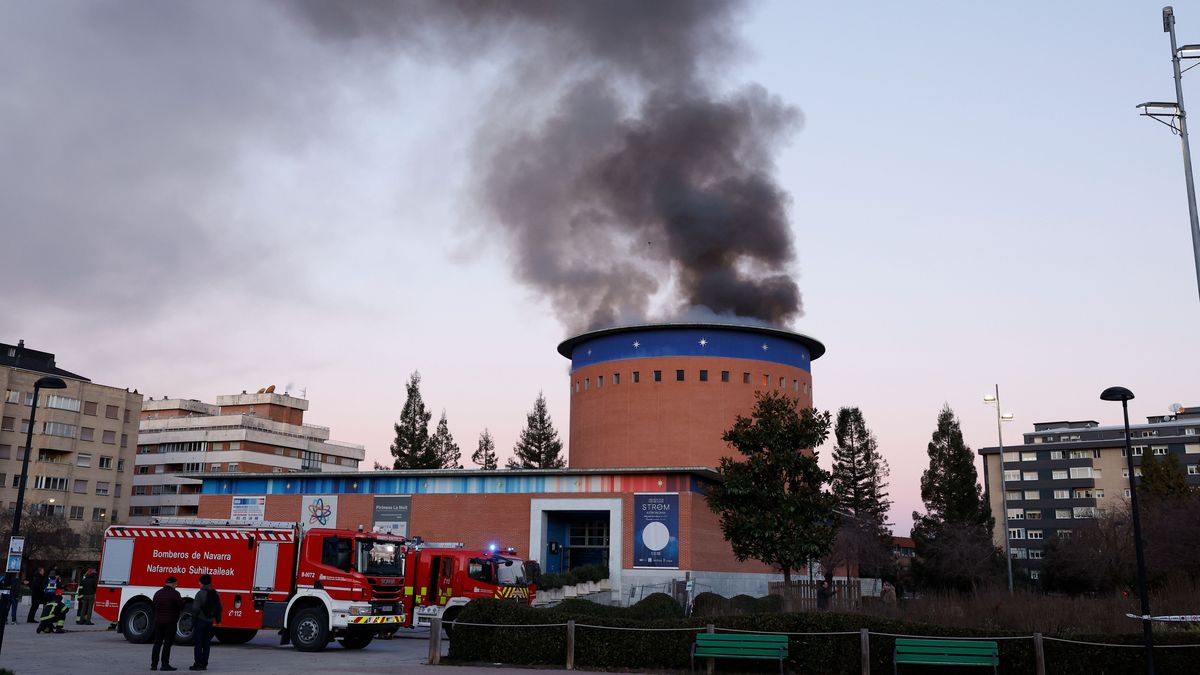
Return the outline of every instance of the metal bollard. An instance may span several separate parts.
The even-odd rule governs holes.
[[[442,620],[441,616],[434,616],[431,621],[428,660],[428,665],[439,665],[440,663]]]

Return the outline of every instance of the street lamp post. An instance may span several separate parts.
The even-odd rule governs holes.
[[[1176,97],[1175,102],[1147,102],[1136,106],[1143,110],[1142,114],[1165,124],[1180,136],[1184,164],[1185,180],[1188,202],[1194,260],[1197,278],[1197,288],[1200,293],[1200,221],[1198,217],[1190,150],[1182,86],[1181,59],[1191,59],[1200,58],[1200,45],[1188,45],[1177,47],[1173,7],[1167,6],[1162,9],[1163,26],[1164,32],[1170,33],[1170,41]]]
[[[995,393],[984,396],[984,402],[996,408],[999,448],[1002,501],[1003,517],[1003,526],[1007,572],[1007,580],[1008,590],[1011,596],[1014,590],[1013,581],[1013,574],[1008,512],[1007,491],[1004,463],[1004,450],[1002,432],[1002,423],[1013,419],[1012,413],[1002,413],[999,398],[998,383],[995,387]]]
[[[35,382],[28,425],[26,432],[26,439],[24,455],[22,461],[17,500],[13,517],[11,537],[19,536],[28,472],[29,458],[33,451],[32,446],[32,440],[33,432],[36,421],[36,413],[41,389],[64,389],[68,385],[59,377],[45,376]],[[8,572],[9,593],[0,604],[0,619],[8,618],[9,603],[16,601],[20,596],[16,593],[19,589],[19,573]],[[0,620],[0,651],[3,647],[4,621]]]
[[[1111,387],[1101,392],[1100,399],[1106,401],[1121,401],[1124,419],[1125,454],[1127,465],[1132,517],[1133,521],[1139,593],[1141,600],[1141,607],[1145,652],[1145,666],[1147,675],[1154,675],[1153,642],[1150,608],[1146,585],[1146,573],[1141,529],[1130,433],[1128,409],[1128,401],[1133,399],[1134,395],[1130,390],[1123,387]]]

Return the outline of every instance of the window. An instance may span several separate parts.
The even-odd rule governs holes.
[[[64,505],[55,505],[46,503],[48,504],[33,504],[31,507],[31,513],[35,515],[44,516],[63,516],[65,511]]]
[[[1038,471],[1025,471],[1022,475],[1023,480],[1029,481],[1033,481],[1038,480]]]
[[[1012,509],[1008,509],[1007,514],[1009,520],[1021,520],[1025,519],[1025,513],[1024,509],[1018,508],[1014,508]]]
[[[1074,507],[1072,514],[1074,518],[1096,518],[1096,511],[1095,507]]]
[[[20,392],[11,389],[7,390],[6,389],[5,400],[6,403],[16,404],[20,404]]]
[[[1020,453],[1016,451],[1005,451],[1002,456],[1004,462],[1007,463],[1018,462],[1020,457]]]
[[[661,382],[662,378],[662,370],[654,370],[653,373],[653,381],[657,382]]]
[[[1165,446],[1154,446],[1153,449],[1154,455],[1160,456],[1164,456],[1168,454],[1168,448]]]
[[[1030,520],[1041,520],[1041,510],[1027,510],[1026,513],[1026,518]]]
[[[64,477],[53,477],[44,475],[35,477],[33,488],[41,490],[61,491],[63,492],[67,491],[68,479]]]
[[[109,456],[100,456],[99,461],[99,469],[112,469],[112,463],[113,457]]]
[[[1012,548],[1010,551],[1011,557],[1014,559],[1026,559],[1027,555],[1027,549],[1023,548]]]
[[[762,379],[762,386],[767,387],[771,386],[770,385],[770,378],[769,374],[763,374]]]
[[[85,441],[93,441],[95,429],[87,427],[81,427],[80,432],[80,440]]]
[[[128,424],[131,420],[131,412],[129,409],[125,409],[123,419],[124,423]]]
[[[115,432],[106,430],[107,431],[103,431],[102,442],[105,444],[116,444],[116,439]]]
[[[1043,549],[1029,549],[1029,559],[1043,559]],[[1035,580],[1038,579],[1039,571],[1037,570],[1029,570],[1030,578]]]
[[[799,382],[796,378],[792,380],[793,389],[795,392],[799,392],[800,390]]]
[[[96,483],[95,494],[98,496],[108,496],[110,493],[110,483],[106,481],[97,481]]]
[[[106,405],[106,413],[105,417],[109,419],[119,419],[119,410],[118,406],[110,405]]]
[[[1196,428],[1185,428],[1184,431],[1184,435],[1190,436],[1194,436],[1198,434]]]
[[[1057,460],[1066,459],[1066,451],[1060,450],[1054,450],[1050,452],[1050,460]]]
[[[1021,472],[1018,470],[1004,470],[1004,481],[1017,481],[1021,480]]]
[[[587,391],[590,389],[590,378],[585,378],[584,383],[584,390]]]
[[[88,480],[74,480],[73,492],[76,494],[87,494],[87,488]]]
[[[612,376],[612,381],[613,385],[619,385],[620,381],[620,374],[615,372]]]
[[[87,468],[91,467],[92,455],[88,453],[78,453],[76,459],[76,466]]]
[[[229,463],[228,466],[228,471],[231,472],[236,472],[238,469],[237,470],[238,464],[236,463]]]
[[[20,477],[21,478],[20,474],[14,474],[12,478],[12,483],[11,487],[15,489],[19,487],[21,483]]]
[[[55,422],[45,422],[43,428],[43,434],[68,438],[75,438],[77,431],[77,426]]]
[[[135,485],[132,491],[132,495],[138,496],[145,495],[149,494],[148,487],[150,486],[140,485]]]
[[[325,537],[323,541],[321,564],[347,571],[351,570],[352,541],[348,538]]]
[[[1094,494],[1093,490],[1089,489],[1077,489],[1073,491],[1073,497],[1076,499],[1089,499],[1094,498]]]
[[[1069,455],[1070,459],[1084,459],[1092,457],[1092,451],[1088,450],[1072,450]]]
[[[83,412],[85,415],[89,415],[93,416],[97,415],[98,402],[84,401]]]
[[[1100,480],[1102,477],[1102,469],[1093,468],[1092,473],[1092,477],[1097,480]]]
[[[1093,497],[1097,499],[1104,499],[1104,490],[1100,488],[1093,489]]]
[[[183,471],[187,473],[192,473],[199,472],[203,471],[203,464],[199,462],[195,462],[191,463],[185,463],[183,466]]]
[[[1124,490],[1123,488],[1123,497],[1127,499],[1131,496],[1129,488],[1125,488]]]
[[[1025,532],[1024,528],[1010,528],[1009,533],[1009,540],[1020,540],[1025,539]]]
[[[1085,478],[1092,478],[1092,467],[1073,467],[1069,469],[1070,474],[1070,478],[1074,479]]]
[[[780,377],[778,381],[778,388],[785,388],[786,378],[782,377]]]
[[[1007,491],[1005,494],[1005,498],[1010,501],[1016,501],[1021,499],[1021,491]]]
[[[743,384],[749,384],[750,382],[750,373],[748,372],[744,372],[743,375]]]
[[[580,384],[577,380],[574,384],[574,389],[575,393],[579,393],[580,389]],[[140,452],[140,448],[143,446],[139,446],[139,450]]]
[[[125,468],[125,459],[118,459],[117,464],[117,472],[124,472]]]
[[[1134,457],[1138,457],[1143,455],[1146,449],[1146,446],[1132,446],[1132,452]],[[1122,448],[1121,453],[1122,458],[1127,456],[1126,449]]]
[[[726,383],[730,382],[730,371],[721,371],[721,382]]]
[[[82,520],[84,516],[84,506],[71,506],[70,509],[70,516],[69,516],[71,520]]]
[[[0,444],[0,459],[6,460],[11,458],[11,452],[12,446],[8,444]]]
[[[121,434],[120,441],[120,448],[128,448],[128,434]]]
[[[1052,471],[1052,480],[1064,480],[1068,478],[1068,470],[1064,469],[1057,469]]]
[[[679,368],[676,372],[676,381],[685,381],[685,371]]]
[[[135,475],[146,475],[150,473],[150,467],[143,465],[141,466],[135,466]]]
[[[1072,530],[1068,529],[1058,530],[1056,535],[1061,539],[1065,539],[1070,538],[1072,534]]]
[[[1037,461],[1037,453],[1029,451],[1021,451],[1020,454],[1020,460],[1024,462],[1025,461]]]
[[[1200,475],[1200,465],[1196,464],[1191,464],[1187,466],[1187,475]]]
[[[122,497],[122,484],[118,483],[115,486],[114,497]]]
[[[1024,498],[1028,500],[1035,500],[1040,499],[1040,490],[1026,490],[1024,493]]]
[[[1027,538],[1031,540],[1039,540],[1043,539],[1043,530],[1038,530],[1028,529],[1027,532]]]
[[[82,404],[79,400],[59,395],[51,395],[46,398],[45,407],[50,408],[79,412]]]
[[[97,508],[93,508],[92,516],[92,520],[96,522],[104,522],[106,515],[106,510],[100,507],[95,507]]]
[[[640,381],[640,372],[638,371],[632,371],[632,382],[635,383],[639,383]]]
[[[600,388],[603,386],[604,380],[603,376],[601,375],[597,377],[597,387]]]
[[[699,370],[699,381],[706,382],[708,381],[708,370]]]
[[[1071,519],[1072,513],[1070,509],[1055,509],[1055,519]]]

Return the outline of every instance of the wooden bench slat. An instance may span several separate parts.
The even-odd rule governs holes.
[[[995,649],[998,648],[998,643],[994,641],[972,640],[925,639],[902,638],[897,638],[895,641],[896,646],[984,646]]]
[[[926,647],[905,646],[896,648],[896,653],[901,654],[915,654],[936,653],[953,654],[976,655],[989,655],[996,654],[999,650],[984,648],[962,647]]]
[[[909,664],[950,664],[973,665],[992,665],[998,661],[995,657],[925,654],[927,655],[915,655],[905,658],[897,658],[896,663]]]
[[[775,657],[782,653],[786,655],[786,650],[779,648],[731,647],[725,647],[718,649],[703,647],[697,647],[696,656],[705,655],[725,654],[736,655],[764,655],[768,657]]]

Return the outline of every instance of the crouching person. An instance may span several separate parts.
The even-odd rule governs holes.
[[[39,616],[39,624],[36,633],[65,633],[64,626],[68,611],[67,607],[62,596],[56,596],[52,601],[45,604],[41,616]]]

